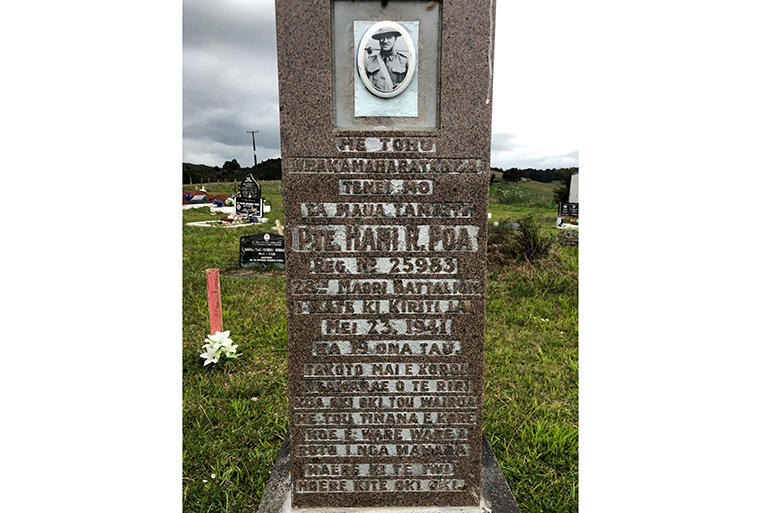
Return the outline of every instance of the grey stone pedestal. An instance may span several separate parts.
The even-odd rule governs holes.
[[[478,508],[472,507],[429,507],[353,508],[331,508],[305,509],[291,508],[291,480],[289,460],[290,444],[287,436],[278,454],[274,469],[266,486],[259,508],[258,513],[414,513],[520,513],[520,510],[507,483],[485,436],[482,443],[481,503]]]

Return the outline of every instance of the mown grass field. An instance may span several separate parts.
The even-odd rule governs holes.
[[[270,224],[232,229],[183,226],[183,377],[184,396],[183,487],[185,512],[239,512],[256,511],[288,424],[285,300],[285,278],[280,269],[247,276],[227,276],[225,271],[238,269],[239,237],[269,230],[283,215],[280,182],[262,182],[264,197],[271,203]],[[484,430],[523,513],[577,512],[578,440],[578,249],[554,246],[549,256],[534,263],[513,263],[501,268],[489,268],[486,331],[486,378],[484,390]],[[533,215],[545,233],[555,233],[556,206],[549,204],[554,184],[494,182],[490,191],[491,222]],[[208,329],[205,268],[220,268],[224,325],[243,353],[240,358],[204,368],[199,353]],[[183,212],[183,222],[216,219],[205,208]],[[210,193],[225,193],[234,191],[231,184],[205,184]],[[499,193],[496,187],[519,189],[515,194]]]

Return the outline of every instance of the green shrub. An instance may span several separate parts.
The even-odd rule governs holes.
[[[515,224],[511,219],[504,219],[497,227],[490,225],[488,235],[488,252],[497,253],[500,260],[511,258],[519,260],[533,261],[548,255],[552,245],[552,238],[540,234],[540,228],[531,215],[518,220]]]
[[[513,241],[516,253],[519,257],[531,261],[538,259],[547,255],[553,243],[549,237],[540,235],[540,229],[532,216],[527,216],[519,221],[519,230],[515,232]]]
[[[498,187],[495,191],[493,196],[497,203],[502,204],[523,204],[527,198],[526,193],[522,190],[520,186],[512,184],[505,184],[504,186]]]

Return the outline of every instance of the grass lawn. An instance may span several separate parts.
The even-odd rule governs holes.
[[[231,512],[256,511],[288,424],[285,299],[285,279],[282,271],[270,271],[244,277],[221,275],[224,325],[242,353],[240,358],[204,368],[198,353],[209,328],[204,269],[216,266],[222,271],[238,269],[239,236],[268,231],[276,219],[283,221],[280,181],[262,182],[263,196],[270,202],[269,224],[230,229],[183,226],[183,381],[184,393],[183,487],[185,512]],[[578,440],[578,249],[556,246],[549,257],[534,264],[515,264],[489,272],[486,329],[486,378],[484,390],[484,430],[523,513],[577,512]],[[545,233],[555,233],[556,206],[548,203],[554,183],[527,182],[520,184],[493,183],[490,193],[491,222],[533,215]],[[184,210],[183,222],[216,219],[205,209]],[[210,193],[233,192],[233,184],[206,184]],[[494,188],[516,186],[520,192],[501,196]],[[500,197],[510,203],[498,203]]]

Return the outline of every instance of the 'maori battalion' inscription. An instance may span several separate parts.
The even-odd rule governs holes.
[[[377,296],[387,294],[425,296],[450,296],[467,295],[476,296],[480,295],[483,289],[483,283],[479,280],[445,279],[334,279],[306,279],[293,281],[290,286],[293,294],[310,295],[326,295]]]

